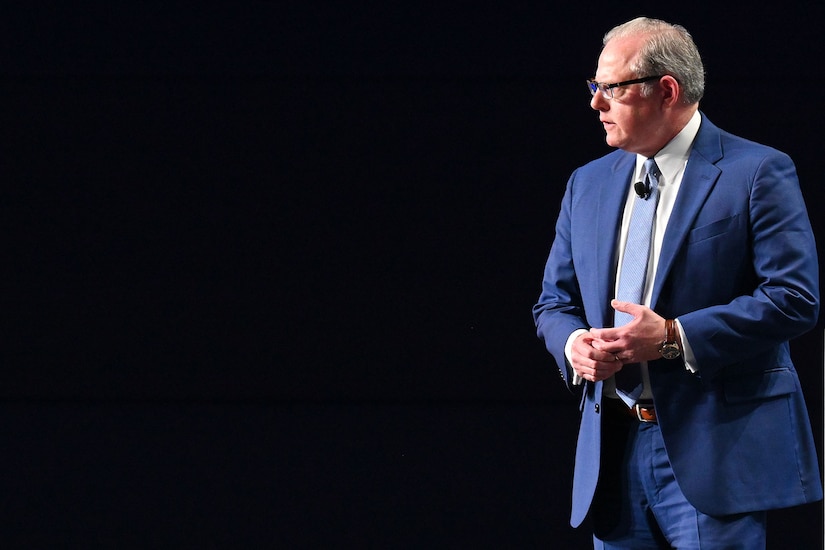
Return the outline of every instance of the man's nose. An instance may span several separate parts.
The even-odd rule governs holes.
[[[601,91],[597,91],[591,98],[590,105],[593,110],[601,111],[605,111],[609,109],[609,102],[604,96]]]

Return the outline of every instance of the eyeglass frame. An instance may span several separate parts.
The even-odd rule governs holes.
[[[650,76],[628,80],[616,83],[606,84],[598,82],[592,79],[587,79],[586,82],[592,97],[593,95],[594,97],[599,90],[605,99],[614,99],[613,89],[619,87],[652,81],[668,75],[656,75],[654,76]]]

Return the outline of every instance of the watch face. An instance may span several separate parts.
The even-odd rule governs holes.
[[[680,352],[679,348],[676,344],[672,343],[667,343],[662,346],[661,351],[662,356],[666,359],[674,359],[680,357]]]

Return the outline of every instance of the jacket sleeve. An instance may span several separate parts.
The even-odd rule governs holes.
[[[572,370],[566,360],[564,350],[567,339],[576,329],[589,329],[585,317],[581,294],[573,260],[573,254],[571,240],[571,216],[574,190],[575,172],[568,181],[555,227],[555,237],[545,266],[540,296],[532,311],[539,338],[543,340],[547,349],[555,359],[560,375],[570,389],[573,387]]]
[[[686,243],[685,262],[684,270],[697,269],[696,264],[704,265],[706,282],[698,271],[681,280],[695,281],[695,285],[683,285],[683,302],[693,301],[693,310],[679,313],[679,319],[693,349],[700,375],[706,378],[714,378],[726,367],[740,365],[751,357],[767,354],[773,349],[813,328],[817,321],[819,306],[818,267],[815,242],[793,162],[785,153],[766,148],[744,160],[739,156],[736,165],[722,166],[722,176],[717,184],[716,201],[731,201],[733,196],[742,206],[739,212],[702,220],[693,227]],[[697,296],[715,296],[710,302],[702,304],[696,301]],[[709,204],[702,211],[714,212],[713,204]]]

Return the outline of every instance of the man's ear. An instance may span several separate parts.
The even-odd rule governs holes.
[[[663,91],[663,100],[666,105],[675,105],[679,100],[681,87],[678,81],[673,77],[669,75],[664,75],[660,81],[660,85]]]

